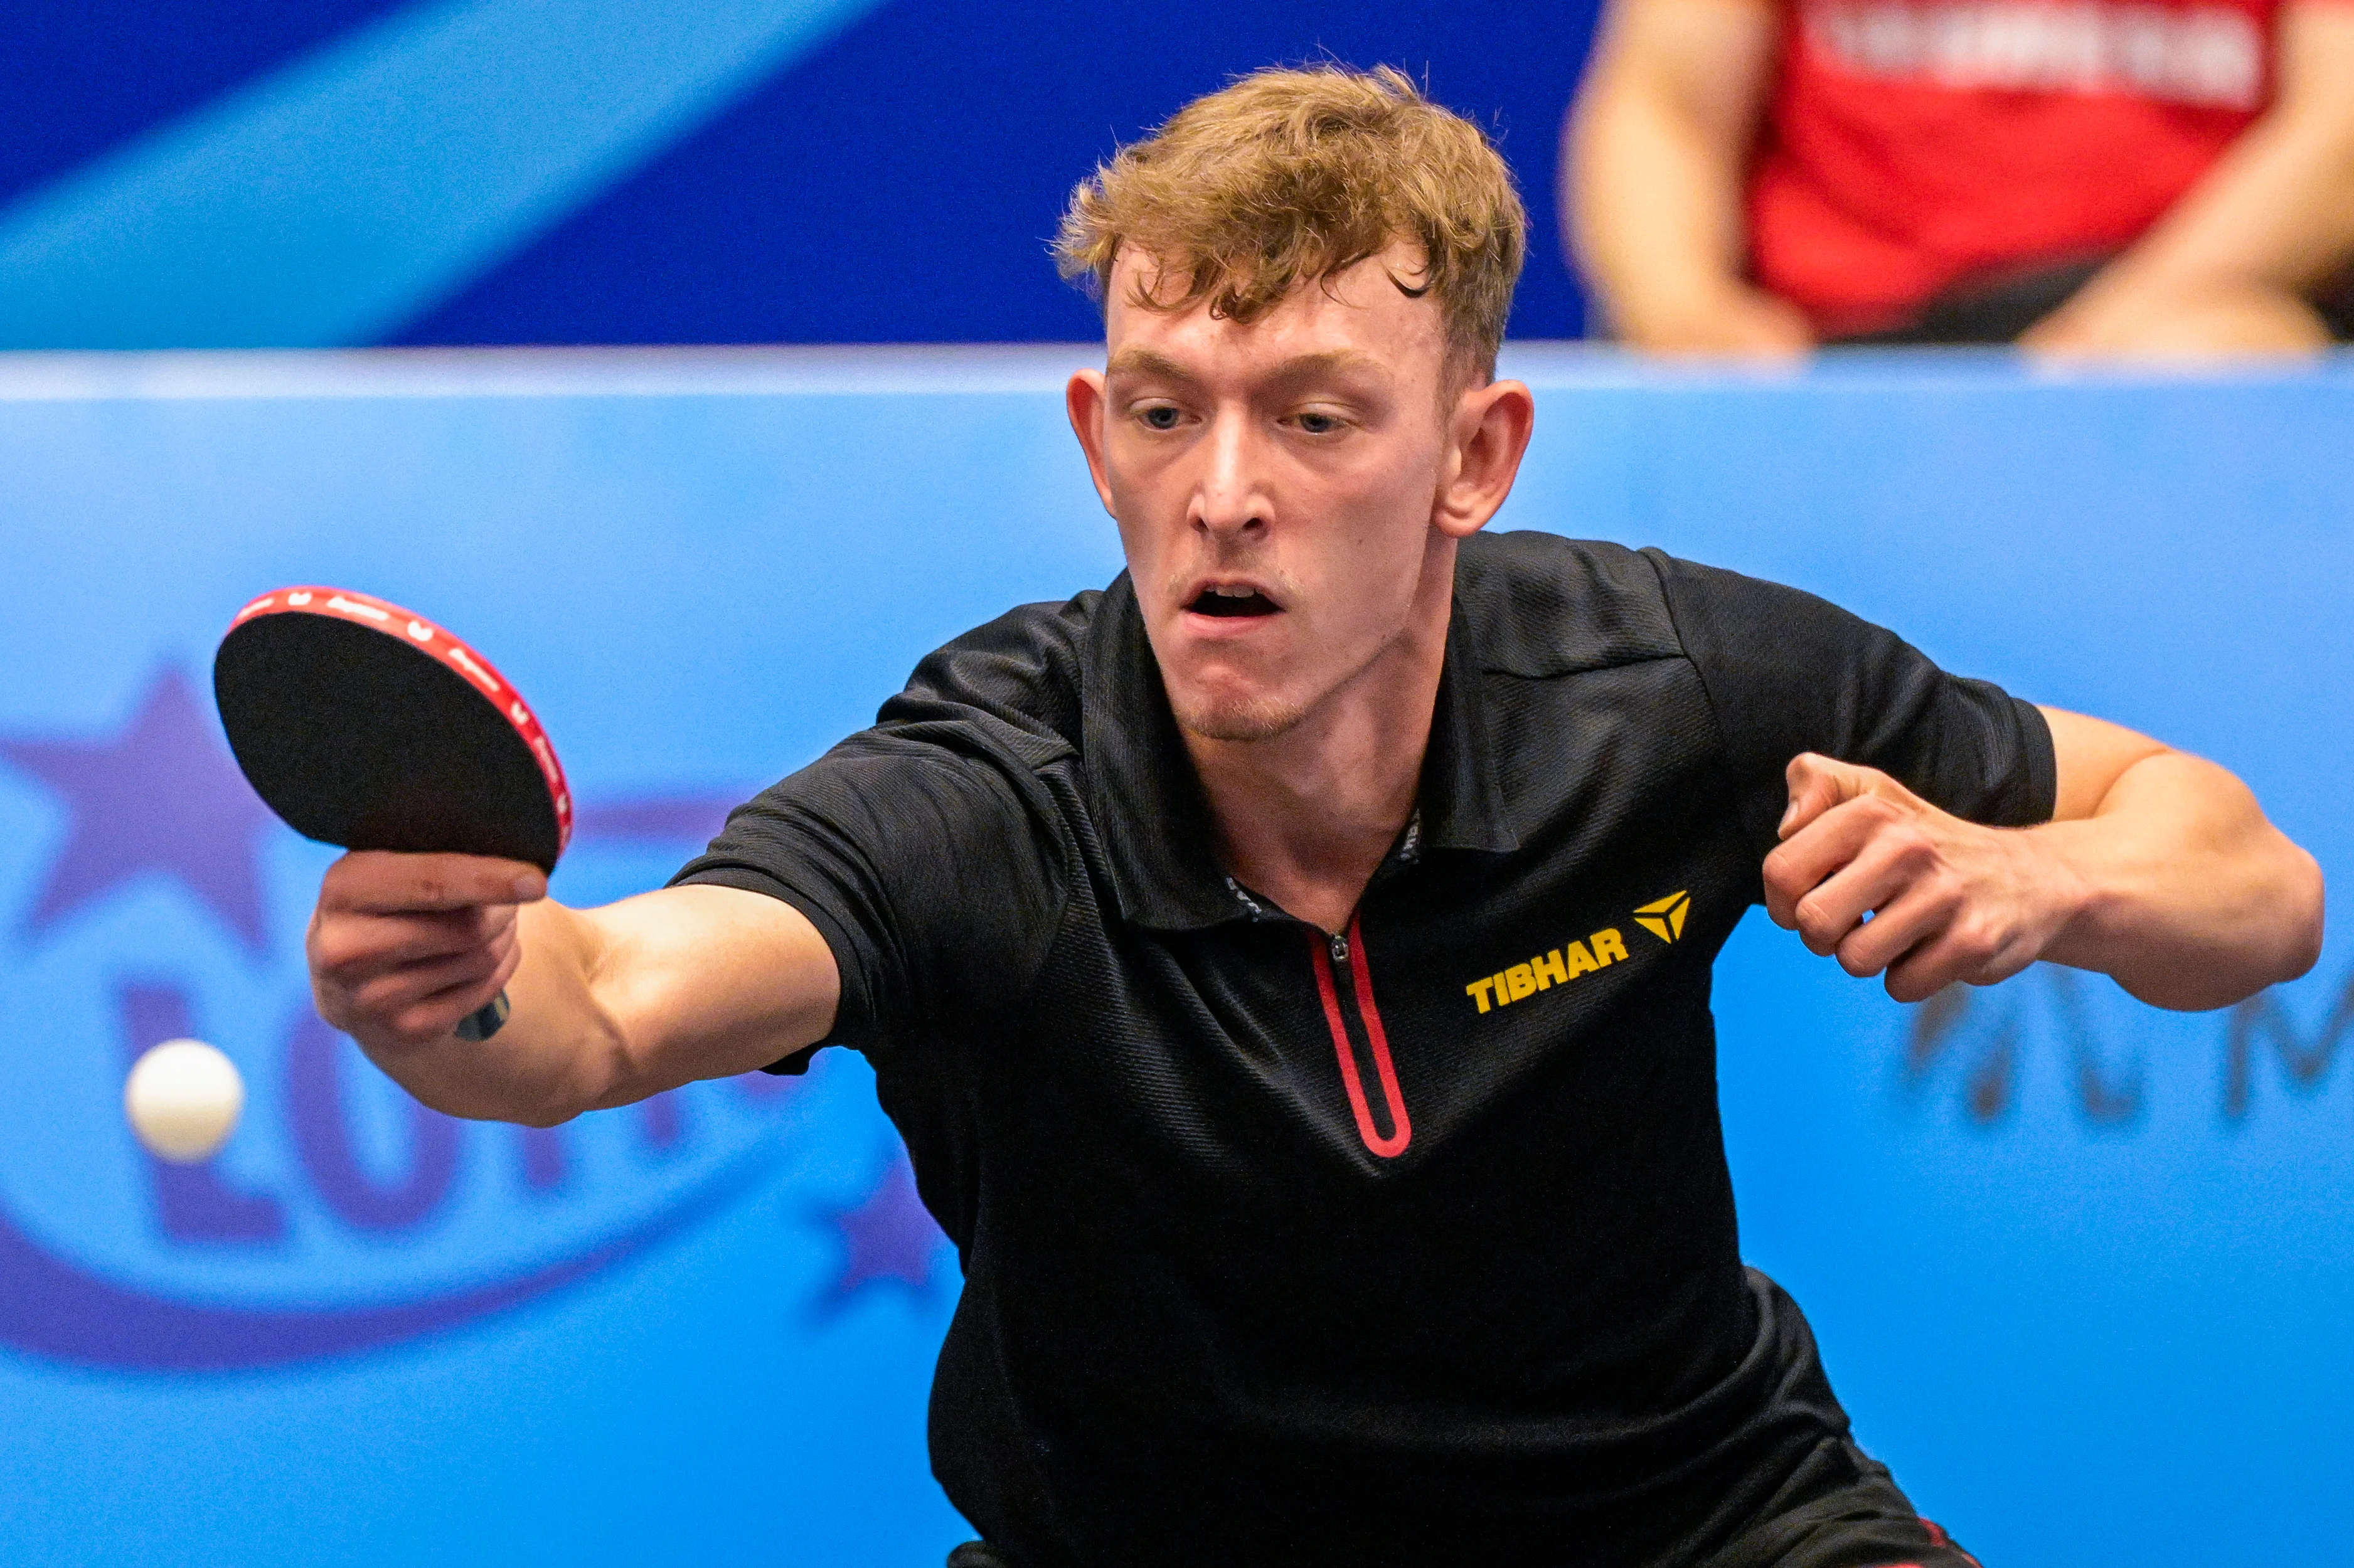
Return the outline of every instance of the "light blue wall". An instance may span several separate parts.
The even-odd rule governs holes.
[[[0,359],[0,1563],[928,1562],[960,1535],[922,1461],[923,1390],[954,1293],[953,1260],[903,1212],[895,1146],[857,1061],[837,1052],[802,1085],[699,1085],[657,1112],[605,1112],[548,1144],[504,1128],[427,1126],[303,1017],[300,932],[324,853],[272,826],[142,842],[119,817],[131,788],[197,799],[218,742],[170,724],[240,601],[296,579],[366,587],[464,630],[529,693],[563,751],[587,816],[557,891],[577,902],[653,885],[712,812],[860,724],[924,650],[1016,599],[1061,596],[1117,570],[1116,546],[1060,423],[1058,376],[1084,350],[947,354]],[[1749,1253],[1807,1304],[1866,1442],[1990,1563],[2327,1562],[2338,1550],[2354,1436],[2354,1075],[2324,1030],[2354,968],[2341,941],[2312,977],[2237,1020],[2248,1073],[2232,1089],[2233,1015],[2170,1018],[2041,971],[1987,994],[1916,1051],[1917,1020],[1753,919],[1720,966],[1725,1105]],[[1793,378],[1661,373],[1536,347],[1516,363],[1540,388],[1539,441],[1501,525],[1621,537],[1797,583],[1898,628],[1951,666],[2147,728],[2232,765],[2332,871],[2354,869],[2341,789],[2354,738],[2346,576],[2354,563],[2354,367],[2244,380],[2034,379],[1999,361],[1862,360]],[[119,1082],[141,1033],[176,1015],[239,1061],[253,1102],[210,1187],[164,1186],[122,1128]],[[259,877],[259,926],[239,913],[238,877]]]

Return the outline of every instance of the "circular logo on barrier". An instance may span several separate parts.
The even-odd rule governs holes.
[[[88,1363],[150,1369],[249,1368],[401,1342],[516,1307],[607,1271],[726,1204],[775,1169],[779,1127],[805,1114],[801,1080],[763,1076],[700,1085],[549,1130],[461,1121],[423,1108],[385,1079],[311,1010],[299,937],[319,872],[334,854],[279,827],[242,781],[191,681],[166,668],[111,736],[0,737],[4,771],[48,794],[60,829],[0,865],[0,898],[23,913],[0,956],[0,1016],[10,1019],[11,1137],[0,1140],[0,1347]],[[169,1164],[142,1150],[122,1118],[123,1075],[156,1042],[190,1037],[216,1044],[234,1059],[249,1089],[246,1120],[220,1155],[199,1165]],[[617,800],[581,810],[578,860],[592,876],[599,852],[675,865],[716,831],[729,800],[718,796]],[[905,1203],[845,1207],[865,1228],[844,1224],[845,1277],[918,1248],[927,1278],[938,1245],[909,1191]],[[886,1170],[875,1190],[885,1199],[901,1176]]]

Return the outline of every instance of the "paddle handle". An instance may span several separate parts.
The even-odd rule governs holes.
[[[510,1016],[511,1007],[507,996],[503,990],[494,999],[460,1022],[454,1032],[459,1038],[472,1042],[485,1041],[497,1033]]]

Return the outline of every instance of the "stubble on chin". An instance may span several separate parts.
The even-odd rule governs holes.
[[[1172,693],[1172,713],[1181,730],[1190,736],[1209,741],[1250,743],[1272,740],[1294,729],[1307,715],[1306,706],[1271,695],[1221,700],[1195,697],[1179,701]]]
[[[1395,634],[1386,639],[1352,668],[1334,673],[1328,684],[1304,694],[1299,691],[1214,694],[1169,690],[1172,710],[1180,729],[1191,736],[1215,742],[1247,743],[1272,741],[1294,730],[1341,690],[1363,677],[1399,640]]]

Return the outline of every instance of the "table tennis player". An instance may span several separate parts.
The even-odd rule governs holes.
[[[1064,268],[1102,290],[1108,364],[1071,378],[1068,413],[1129,567],[1108,589],[1014,610],[928,656],[875,725],[750,801],[668,888],[594,910],[557,906],[529,866],[460,856],[351,854],[326,874],[309,945],[319,1006],[421,1101],[452,1114],[547,1125],[707,1076],[800,1069],[825,1045],[864,1052],[967,1277],[932,1393],[932,1462],[949,1498],[987,1539],[953,1561],[1017,1564],[1522,1564],[1956,1568],[1969,1562],[1852,1440],[1798,1307],[1740,1259],[1714,1085],[1711,962],[1750,905],[1903,1001],[2048,960],[2103,972],[2158,1006],[2211,1009],[2306,970],[2320,944],[2320,874],[2227,771],[2133,733],[1946,673],[1895,636],[1801,592],[1618,545],[1481,531],[1511,490],[1534,418],[1530,389],[1491,374],[1524,247],[1523,216],[1503,164],[1479,132],[1390,71],[1263,71],[1199,101],[1078,186],[1057,243]],[[504,986],[513,1016],[486,1044],[451,1032]]]

